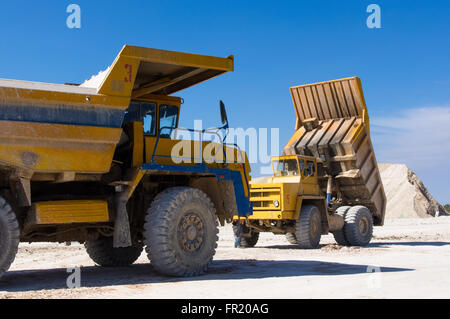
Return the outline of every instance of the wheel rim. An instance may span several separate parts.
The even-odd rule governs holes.
[[[359,230],[362,235],[366,235],[369,231],[369,223],[367,219],[367,218],[364,217],[360,219],[359,224]]]
[[[187,252],[194,252],[200,249],[202,245],[205,232],[204,225],[201,219],[197,214],[193,213],[187,213],[181,220],[179,224],[178,230],[179,238],[179,243],[183,250]]]

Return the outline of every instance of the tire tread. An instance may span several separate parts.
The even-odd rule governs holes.
[[[6,229],[8,233],[8,242],[0,245],[2,251],[0,253],[0,277],[2,277],[5,272],[7,272],[11,265],[14,261],[17,254],[20,241],[20,230],[18,221],[15,213],[11,207],[4,198],[0,197],[0,217],[2,224],[6,225]]]
[[[345,216],[345,224],[344,228],[345,236],[351,246],[366,246],[370,241],[372,237],[373,233],[373,223],[372,216],[368,208],[364,206],[352,206],[347,212]],[[359,232],[358,218],[363,214],[367,215],[370,219],[368,242],[366,239],[362,238]]]
[[[299,219],[296,223],[296,230],[295,234],[298,242],[298,244],[301,249],[313,249],[318,248],[320,241],[320,235],[318,243],[315,239],[310,237],[310,226],[313,213],[315,210],[319,215],[320,219],[320,213],[317,207],[313,205],[307,205],[302,208]]]
[[[88,241],[84,244],[87,253],[92,260],[97,264],[103,267],[121,267],[128,266],[134,263],[140,256],[143,250],[142,244],[134,244],[133,246],[124,248],[113,248],[113,240],[114,239],[110,238],[103,237],[96,240]]]
[[[216,251],[218,238],[218,224],[213,203],[205,193],[197,189],[188,187],[173,187],[165,190],[156,196],[146,215],[144,229],[144,235],[146,246],[146,251],[149,259],[157,271],[166,275],[180,277],[188,277],[200,275],[206,271],[214,256]],[[170,248],[171,237],[170,228],[170,223],[177,218],[176,208],[189,197],[194,198],[204,203],[213,216],[215,223],[215,243],[214,248],[211,252],[205,265],[196,269],[191,269],[180,263],[177,259],[176,252]]]
[[[341,229],[332,233],[337,243],[338,244],[342,246],[348,246],[350,245],[346,237],[344,229],[345,227],[345,217],[348,211],[351,207],[352,206],[341,206],[336,210],[335,214],[342,216],[344,219],[344,228]]]

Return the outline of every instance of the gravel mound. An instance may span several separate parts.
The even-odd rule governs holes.
[[[379,168],[387,200],[386,219],[409,218],[423,218],[447,215],[445,208],[435,200],[421,181],[414,172],[409,169],[405,164],[379,164]]]

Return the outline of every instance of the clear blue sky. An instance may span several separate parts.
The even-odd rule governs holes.
[[[206,126],[215,126],[219,123],[218,102],[221,98],[226,102],[231,125],[235,127],[279,127],[281,147],[293,133],[295,118],[289,92],[289,86],[356,75],[362,79],[370,115],[373,120],[373,138],[379,162],[400,162],[408,164],[424,181],[435,197],[443,203],[450,202],[449,140],[449,124],[436,125],[436,119],[450,119],[450,4],[448,0],[419,1],[360,1],[356,0],[334,1],[80,1],[49,1],[2,1],[0,5],[0,77],[36,81],[60,83],[68,82],[79,83],[111,64],[123,44],[129,44],[219,56],[234,55],[236,71],[180,93],[186,102],[182,115],[182,126],[192,126],[194,119],[203,119]],[[66,28],[66,7],[71,3],[79,4],[82,10],[82,29],[76,30]],[[378,4],[382,11],[382,29],[368,29],[366,7],[372,3]],[[428,143],[428,156],[419,156],[423,149],[420,144]],[[401,127],[395,127],[396,119],[401,119]],[[404,141],[409,142],[407,150],[403,149]],[[414,128],[420,128],[426,138]]]

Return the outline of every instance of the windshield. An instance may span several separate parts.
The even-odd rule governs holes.
[[[293,158],[294,159],[284,159],[274,160],[272,161],[273,165],[274,175],[275,177],[284,176],[298,176],[299,174],[299,170],[298,163],[297,159]]]

